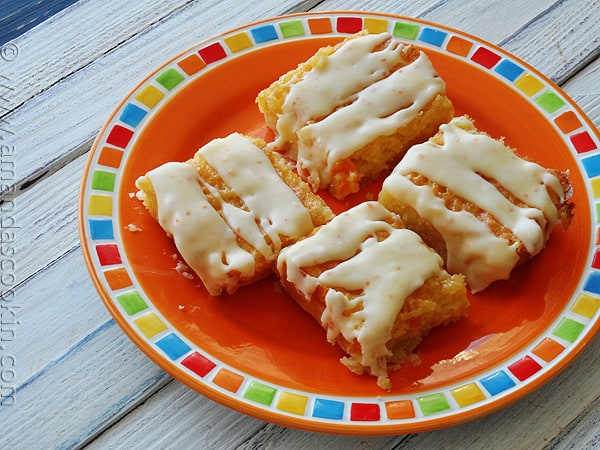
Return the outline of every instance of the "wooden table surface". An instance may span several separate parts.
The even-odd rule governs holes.
[[[476,35],[518,56],[557,83],[599,127],[600,121],[600,0],[423,0],[316,1],[270,0],[260,2],[171,0],[83,0],[75,1],[4,2],[0,10],[0,143],[8,156],[2,161],[2,215],[8,221],[8,213],[18,227],[14,243],[2,242],[5,264],[2,268],[2,297],[12,303],[3,303],[0,354],[3,401],[0,405],[0,449],[77,448],[282,448],[289,449],[320,448],[375,449],[451,448],[474,449],[538,448],[569,449],[600,447],[600,341],[596,337],[573,363],[538,390],[514,404],[492,414],[461,425],[415,434],[378,437],[340,436],[302,431],[267,423],[219,405],[174,380],[137,349],[107,312],[86,270],[79,241],[77,209],[80,182],[92,141],[115,106],[140,80],[166,60],[210,36],[256,20],[294,12],[336,10],[363,10],[392,13],[430,20]]]

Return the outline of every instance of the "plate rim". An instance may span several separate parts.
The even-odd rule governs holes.
[[[243,413],[266,421],[311,431],[345,434],[370,434],[375,435],[427,431],[468,421],[489,414],[517,401],[537,389],[556,376],[573,361],[595,336],[600,328],[597,311],[587,322],[588,330],[557,364],[539,374],[532,380],[507,393],[491,397],[492,401],[451,410],[449,414],[440,413],[422,416],[420,420],[409,422],[389,419],[384,413],[383,400],[376,404],[381,408],[381,420],[350,420],[348,407],[344,409],[344,419],[313,418],[283,410],[263,407],[259,404],[240,400],[240,395],[232,395],[224,389],[220,390],[214,385],[210,386],[178,367],[174,367],[174,362],[157,353],[156,349],[127,320],[100,276],[101,269],[93,255],[89,227],[89,215],[87,210],[89,199],[91,171],[101,143],[106,141],[107,134],[114,125],[118,114],[139,89],[184,56],[193,53],[210,43],[222,42],[225,37],[241,32],[247,32],[265,24],[275,24],[294,19],[307,19],[313,17],[329,17],[332,23],[335,17],[355,17],[363,21],[366,17],[415,23],[456,36],[465,37],[481,48],[487,48],[502,55],[505,60],[514,61],[541,80],[549,88],[560,96],[585,124],[581,124],[598,142],[600,134],[591,120],[572,99],[553,82],[535,68],[510,53],[491,43],[472,35],[445,25],[422,19],[389,13],[349,10],[333,10],[290,14],[266,18],[242,25],[204,39],[161,64],[135,85],[115,107],[104,123],[94,140],[84,168],[80,189],[78,211],[78,228],[85,263],[96,289],[111,315],[132,342],[155,363],[165,371],[197,392],[228,407]],[[571,154],[579,167],[586,184],[592,224],[588,257],[590,262],[595,245],[593,235],[598,226],[593,211],[594,203],[585,169],[577,155]],[[350,34],[334,30],[329,36]],[[365,397],[358,397],[350,404],[359,404],[358,400]],[[581,289],[585,276],[585,272],[580,279]],[[258,43],[252,51],[261,49]],[[309,33],[304,37],[318,37]],[[335,396],[318,395],[326,398]],[[293,394],[294,389],[286,389]],[[597,295],[600,291],[593,291]]]

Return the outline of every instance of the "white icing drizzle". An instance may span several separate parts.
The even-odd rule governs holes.
[[[420,173],[431,181],[446,187],[456,195],[487,211],[515,234],[531,256],[541,252],[551,230],[558,222],[558,212],[547,191],[547,187],[554,191],[559,198],[565,197],[559,180],[540,165],[521,159],[502,143],[486,135],[473,133],[463,129],[474,125],[465,117],[455,119],[439,128],[443,133],[444,145],[440,146],[430,141],[412,147],[383,184],[383,190],[414,208],[420,216],[429,221],[442,235],[446,243],[448,255],[447,267],[450,272],[463,272],[472,291],[480,291],[496,280],[507,278],[519,258],[517,254],[518,243],[511,245],[504,239],[496,237],[489,227],[468,212],[452,212],[445,207],[443,200],[435,196],[427,186],[415,186],[407,177],[411,173]],[[486,178],[495,180],[516,197],[526,203],[528,207],[518,207],[501,194]]]
[[[200,276],[211,295],[220,295],[222,288],[231,293],[236,289],[236,276],[230,272],[239,272],[237,276],[250,277],[254,275],[255,263],[253,255],[240,247],[236,239],[236,234],[264,256],[267,261],[274,260],[282,244],[280,235],[298,238],[314,229],[310,213],[294,193],[277,174],[264,152],[243,135],[235,133],[225,138],[212,140],[197,152],[215,169],[226,184],[243,202],[246,208],[240,208],[225,201],[217,189],[201,178],[198,173],[191,165],[184,163],[167,163],[147,173],[156,194],[159,224],[173,237],[176,246],[187,263]],[[220,211],[215,210],[208,201],[203,188],[220,202]]]
[[[185,163],[169,162],[147,173],[156,194],[159,223],[164,230],[173,237],[176,246],[187,264],[196,272],[212,295],[219,295],[224,287],[228,291],[235,287],[235,280],[229,278],[227,274],[232,271],[239,271],[242,276],[252,276],[254,272],[254,257],[239,246],[235,235],[227,224],[211,206],[201,187],[201,180],[194,168]]]
[[[297,153],[289,155],[297,160],[301,173],[308,172],[308,180],[314,190],[327,187],[331,180],[331,172],[336,162],[346,158],[379,136],[391,134],[400,127],[410,122],[437,95],[445,92],[445,84],[435,71],[427,56],[423,53],[413,62],[393,71],[399,64],[405,64],[400,49],[404,44],[394,40],[387,32],[375,35],[365,35],[348,41],[321,64],[305,74],[301,80],[291,85],[278,120],[276,147],[286,141],[297,142]],[[382,50],[372,51],[388,40],[387,44]]]
[[[439,94],[444,92],[444,83],[436,74],[427,56],[423,52],[416,61],[394,72],[389,76],[369,86],[357,94],[353,102],[338,109],[321,121],[309,124],[298,130],[298,166],[310,172],[308,179],[313,189],[324,188],[331,182],[333,168],[338,161],[345,159],[378,137],[389,135],[415,118],[421,110]]]
[[[207,183],[201,182],[204,187],[213,197],[218,199],[221,207],[221,213],[227,223],[235,232],[239,236],[243,239],[266,258],[273,258],[273,250],[269,244],[265,239],[262,231],[256,221],[255,213],[230,204],[223,199],[219,191],[215,188]]]
[[[273,242],[276,252],[281,248],[281,235],[297,238],[306,234],[312,230],[313,225],[310,213],[294,193],[279,176],[272,166],[267,156],[249,140],[241,134],[234,133],[225,138],[213,140],[197,151],[211,166],[217,170],[225,183],[233,189],[249,209],[260,226]],[[248,232],[243,221],[238,223],[233,217],[225,214],[232,228],[243,235]]]
[[[370,368],[373,375],[386,376],[386,360],[390,353],[385,345],[391,337],[393,324],[407,297],[423,284],[428,278],[443,273],[442,260],[433,250],[426,246],[418,235],[410,230],[394,228],[384,220],[391,218],[390,212],[377,202],[364,202],[337,216],[313,235],[282,250],[278,260],[279,272],[309,299],[318,286],[330,287],[325,298],[326,305],[321,318],[321,323],[326,330],[328,340],[333,343],[340,333],[349,343],[357,339],[362,349],[362,365]],[[317,277],[308,276],[302,268],[325,263],[339,260],[337,265],[324,271]],[[389,235],[379,242],[376,236],[379,231]],[[354,299],[343,291],[355,292]],[[286,274],[281,273],[285,262]]]
[[[399,48],[403,45],[397,41],[391,41],[384,49],[373,51],[391,37],[388,33],[367,35],[349,40],[332,54],[321,60],[321,65],[303,74],[302,81],[290,83],[290,88],[282,107],[282,114],[278,117],[277,126],[278,137],[276,143],[280,145],[286,142],[295,141],[294,132],[310,121],[327,115],[335,109],[339,102],[343,101],[372,83],[388,75],[392,67],[404,62]],[[347,70],[352,66],[352,71]]]

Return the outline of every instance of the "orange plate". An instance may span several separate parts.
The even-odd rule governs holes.
[[[153,360],[173,376],[208,397],[250,415],[281,424],[317,431],[354,434],[389,434],[429,430],[473,419],[510,403],[532,391],[568,365],[598,330],[600,283],[594,258],[596,219],[593,214],[595,179],[600,173],[597,130],[576,105],[551,82],[528,65],[487,42],[440,25],[399,16],[351,12],[333,12],[285,16],[250,24],[210,39],[172,59],[140,83],[117,107],[96,139],[83,178],[80,206],[80,229],[82,245],[90,273],[108,310],[130,338]],[[186,160],[204,143],[235,131],[271,138],[254,101],[258,92],[319,49],[361,29],[387,32],[423,48],[446,83],[458,114],[469,113],[480,127],[544,166],[570,171],[575,192],[576,216],[569,230],[555,229],[546,251],[515,272],[510,281],[498,282],[474,297],[468,317],[456,324],[435,330],[419,347],[420,365],[407,365],[392,375],[393,391],[386,393],[377,388],[372,378],[355,376],[339,363],[340,351],[326,342],[324,331],[282,291],[274,277],[220,299],[209,296],[196,278],[190,280],[175,270],[179,258],[174,246],[133,195],[135,178],[164,162]],[[343,202],[324,196],[336,212],[377,195],[380,185],[376,183]]]

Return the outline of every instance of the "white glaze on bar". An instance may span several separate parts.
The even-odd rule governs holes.
[[[389,194],[414,208],[420,216],[431,223],[442,235],[446,243],[448,255],[447,265],[450,272],[464,273],[471,290],[480,291],[493,281],[507,278],[519,258],[516,252],[519,243],[511,245],[504,239],[496,237],[489,227],[468,212],[452,212],[445,207],[443,200],[435,196],[427,186],[415,186],[406,176],[411,173],[420,173],[431,181],[446,187],[456,195],[487,211],[515,234],[531,256],[541,252],[552,229],[558,222],[558,212],[547,191],[549,187],[560,199],[565,197],[559,180],[540,165],[521,159],[502,143],[486,135],[473,133],[461,128],[474,126],[466,117],[454,118],[450,123],[439,127],[444,134],[444,145],[440,146],[430,141],[411,148],[389,177],[383,182],[383,189]],[[517,198],[526,203],[528,207],[517,207],[499,192],[486,178],[495,180]]]
[[[211,141],[197,152],[216,170],[227,185],[244,203],[243,209],[225,201],[218,190],[203,179],[191,165],[184,163],[167,163],[147,173],[156,194],[159,224],[172,236],[177,248],[187,263],[199,276],[212,295],[219,295],[222,289],[230,293],[237,287],[235,278],[253,276],[255,269],[254,256],[239,246],[235,235],[240,237],[264,256],[267,261],[273,261],[282,246],[281,235],[297,238],[310,232],[313,227],[310,213],[293,192],[277,174],[264,152],[244,136],[235,133],[227,137]],[[215,210],[208,201],[203,188],[220,203],[219,211]]]
[[[218,171],[221,177],[235,192],[240,197],[262,229],[270,237],[277,252],[281,246],[280,235],[297,238],[306,234],[312,230],[313,226],[310,213],[294,193],[279,176],[272,166],[267,156],[247,138],[237,133],[234,133],[225,138],[213,140],[203,147],[198,152],[210,165]],[[245,227],[245,222],[236,222],[233,216],[225,215],[234,230],[242,235],[249,243],[261,238],[243,235],[249,231]],[[273,254],[264,254],[269,257]]]
[[[308,122],[329,114],[343,101],[372,83],[388,75],[392,67],[405,62],[399,49],[403,44],[397,41],[392,41],[382,49],[374,51],[376,47],[380,46],[391,37],[388,33],[376,34],[372,34],[349,40],[332,54],[326,57],[321,61],[321,65],[303,74],[302,80],[291,84],[289,91],[282,106],[282,114],[278,117],[277,126],[277,136],[276,144],[280,145],[286,142],[295,141],[294,133]]]
[[[298,165],[301,171],[305,170],[309,173],[308,180],[313,189],[324,188],[331,182],[333,169],[338,161],[345,159],[380,136],[390,135],[413,120],[424,107],[433,100],[435,96],[444,92],[444,83],[436,74],[427,56],[422,52],[416,61],[394,72],[389,76],[372,84],[357,94],[352,103],[338,109],[322,120],[305,126],[298,131]]]
[[[227,292],[235,287],[236,280],[228,277],[230,271],[239,271],[242,276],[252,276],[254,272],[254,259],[251,254],[239,247],[235,235],[229,226],[211,206],[201,187],[201,180],[194,168],[185,163],[169,162],[147,173],[156,194],[159,223],[166,232],[171,235],[179,252],[189,266],[196,272],[212,295],[219,295],[224,288]]]
[[[379,136],[389,135],[415,118],[418,113],[439,94],[445,93],[445,83],[438,76],[424,52],[413,62],[393,71],[399,65],[404,64],[401,50],[402,44],[390,38],[388,32],[376,35],[368,35],[349,40],[321,64],[305,74],[301,80],[291,86],[278,119],[275,146],[281,146],[284,141],[297,141],[297,152],[292,152],[291,157],[297,159],[300,173],[308,173],[307,179],[314,190],[327,187],[331,180],[332,170],[337,162],[348,157]],[[389,40],[383,49],[375,51],[373,49]]]
[[[386,358],[391,354],[385,345],[391,337],[393,324],[407,297],[422,285],[429,278],[443,273],[441,258],[422,242],[421,238],[410,230],[395,228],[383,220],[391,218],[389,211],[377,202],[365,202],[339,215],[313,235],[283,250],[278,259],[279,273],[304,294],[307,301],[318,286],[330,287],[325,298],[326,306],[321,318],[321,323],[326,330],[328,340],[333,343],[340,333],[349,342],[356,340],[360,343],[362,351],[362,365],[370,368],[373,375],[386,376]],[[306,275],[302,268],[325,263],[339,260],[337,265],[324,271],[317,278]],[[377,232],[385,232],[389,236],[380,242],[376,237]],[[357,305],[363,305],[356,312],[349,314]],[[346,295],[345,290],[356,293],[353,297]],[[284,262],[287,268],[286,273],[282,273]]]

